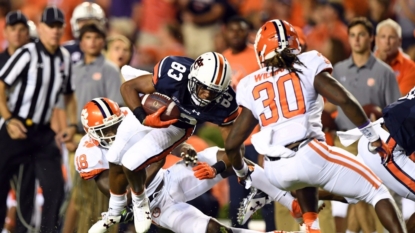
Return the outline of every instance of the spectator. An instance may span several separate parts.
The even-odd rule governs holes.
[[[350,50],[350,46],[348,43],[348,39],[347,28],[343,21],[344,10],[342,4],[334,2],[320,5],[317,13],[319,18],[316,25],[306,34],[307,38],[308,48],[310,50],[316,50],[320,51],[326,57],[330,54],[322,52],[326,52],[323,50],[325,43],[331,43],[330,39],[334,38],[342,42],[345,50],[340,52],[348,54]]]
[[[106,43],[105,49],[106,53],[105,54],[107,59],[112,62],[120,69],[125,65],[129,65],[132,58],[133,52],[133,47],[131,42],[129,41],[127,37],[121,35],[117,35],[107,38]]]
[[[384,63],[375,57],[371,51],[371,45],[373,41],[373,26],[367,18],[360,17],[352,20],[348,26],[349,41],[352,51],[350,58],[340,62],[334,66],[333,75],[359,102],[361,106],[369,104],[373,104],[382,108],[398,99],[401,95],[393,71]],[[375,232],[375,217],[370,211],[370,205],[360,202],[354,206],[349,208],[356,208],[353,215],[349,215],[349,219],[354,218],[356,224],[347,226],[349,231],[357,232],[361,229],[365,232]],[[335,120],[338,128],[341,132],[355,127],[342,110],[338,108],[338,114]],[[334,145],[343,148],[355,155],[357,154],[357,143],[346,148],[342,147],[337,137]],[[342,221],[339,217],[338,221]]]
[[[399,24],[402,28],[402,48],[406,51],[411,45],[414,46],[415,44],[415,1],[409,0],[398,0],[397,3],[397,13],[396,11],[398,25]]]
[[[394,20],[395,20],[396,16],[393,10],[394,10],[393,5],[394,7],[394,0],[369,0],[369,18],[372,23],[376,29],[377,24],[381,21],[390,18]]]
[[[214,50],[214,37],[219,28],[219,24],[225,15],[226,9],[226,0],[211,0],[207,1],[203,0],[190,0],[188,1],[180,1],[181,5],[181,11],[180,15],[183,22],[182,27],[185,48],[187,56],[191,58],[195,58],[203,53]]]
[[[44,9],[39,27],[39,41],[29,43],[16,51],[0,72],[0,113],[2,117],[0,124],[0,149],[3,158],[0,163],[0,226],[3,225],[7,193],[10,187],[9,179],[19,171],[23,173],[33,171],[35,175],[18,182],[16,191],[24,202],[20,202],[19,206],[26,222],[30,222],[33,205],[35,176],[39,179],[45,201],[42,209],[41,232],[54,232],[58,226],[59,212],[64,193],[64,182],[61,167],[61,155],[54,139],[55,135],[50,126],[50,120],[53,108],[60,93],[65,94],[65,103],[70,121],[70,127],[59,133],[58,138],[61,141],[71,140],[76,130],[76,101],[74,95],[71,74],[71,64],[68,52],[58,45],[63,33],[64,16],[61,10],[54,7]],[[9,97],[6,101],[6,88],[9,92]],[[24,175],[20,177],[28,177]]]
[[[411,60],[401,51],[402,37],[402,30],[401,26],[391,19],[387,19],[379,23],[376,29],[376,51],[375,53],[377,57],[389,65],[394,70],[396,77],[402,96],[407,94],[415,85],[415,62]]]
[[[249,31],[251,28],[249,23],[244,18],[238,17],[233,17],[228,20],[225,27],[225,34],[224,32],[225,39],[229,48],[223,52],[224,57],[227,59],[232,68],[232,77],[231,86],[235,89],[240,80],[249,74],[258,70],[259,66],[256,61],[255,51],[253,46],[248,44],[247,43]],[[236,176],[228,178],[230,189],[230,200],[229,215],[233,227],[242,228],[248,228],[248,222],[244,225],[239,225],[237,221],[237,217],[239,205],[250,192],[239,184]],[[262,214],[266,224],[266,231],[271,231],[275,229],[274,202],[269,205],[267,205],[262,208]],[[251,143],[249,138],[245,143],[245,157],[260,164],[257,152]],[[259,131],[259,126],[252,132],[255,133]]]

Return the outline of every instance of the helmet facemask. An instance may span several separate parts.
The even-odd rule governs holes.
[[[108,149],[109,149],[112,144],[115,140],[117,130],[122,121],[124,117],[124,115],[119,116],[121,117],[114,116],[104,119],[104,124],[97,126],[93,127],[89,127],[87,130],[88,135],[93,139],[97,141],[101,147]]]
[[[189,77],[188,85],[188,89],[191,95],[191,100],[192,104],[199,108],[202,107],[202,108],[207,106],[213,102],[217,103],[217,99],[218,101],[222,96],[226,90],[219,90],[219,89],[208,86],[199,81],[196,77]],[[210,93],[209,99],[204,99],[199,97],[199,94],[203,89],[208,90]]]

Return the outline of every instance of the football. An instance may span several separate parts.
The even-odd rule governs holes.
[[[376,119],[376,120],[382,117],[382,110],[379,106],[372,104],[368,104],[363,106],[363,109],[369,119],[371,114],[375,114],[374,115]]]
[[[152,114],[162,107],[165,106],[167,107],[165,111],[161,114],[160,118],[162,121],[166,121],[174,119],[178,119],[180,116],[180,111],[178,107],[171,99],[171,98],[165,95],[156,92],[151,94],[147,94],[142,97],[142,105],[144,109],[144,111],[148,114]]]

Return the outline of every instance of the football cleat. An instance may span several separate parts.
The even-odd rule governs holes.
[[[102,215],[102,219],[95,223],[88,231],[88,233],[103,233],[107,232],[110,227],[118,223],[120,223],[121,217],[122,216],[109,216],[107,212],[103,212],[101,215]]]
[[[251,191],[246,198],[244,198],[238,210],[237,220],[240,225],[241,225],[245,224],[248,220],[256,211],[260,209],[267,204],[271,203],[269,196],[260,190],[257,189],[253,187],[251,187]]]
[[[150,214],[149,201],[150,200],[146,197],[145,199],[138,203],[133,203],[134,223],[135,229],[137,233],[143,233],[148,231],[150,227],[152,222]]]
[[[101,214],[102,218],[89,229],[88,233],[95,233],[106,232],[109,228],[117,223],[124,223],[131,222],[134,218],[133,211],[131,206],[127,206],[123,211],[120,216],[110,216],[109,217],[108,212],[104,212]]]
[[[271,203],[272,201],[267,194],[262,191],[257,189],[258,188],[251,187],[251,191],[246,198],[244,198],[240,205],[238,209],[237,220],[240,225],[245,224],[256,211],[260,209],[267,204]],[[292,209],[291,214],[298,224],[302,225],[304,222],[302,216],[302,212],[297,200],[294,200],[292,204]],[[325,207],[324,201],[318,201],[318,213]]]

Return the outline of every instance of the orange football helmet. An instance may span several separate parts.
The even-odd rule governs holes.
[[[99,143],[99,145],[105,148],[109,148],[112,144],[115,139],[117,129],[120,124],[125,116],[121,110],[117,103],[107,98],[95,98],[87,103],[84,107],[81,113],[81,121],[84,129],[88,136]]]
[[[298,35],[293,26],[289,23],[283,20],[275,19],[267,22],[258,30],[255,41],[254,47],[256,54],[257,60],[260,66],[263,67],[263,62],[266,60],[271,58],[276,55],[276,51],[280,52],[286,48],[290,49],[291,53],[295,54],[299,54],[301,52],[301,48]]]

